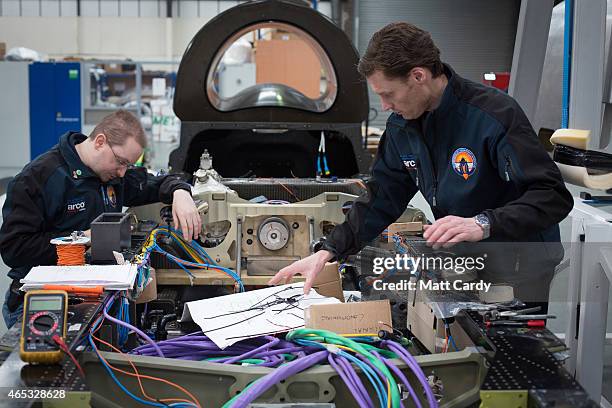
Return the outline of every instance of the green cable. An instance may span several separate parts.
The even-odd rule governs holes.
[[[390,384],[391,394],[391,399],[393,408],[400,408],[401,406],[399,390],[395,379],[385,364],[384,364],[368,351],[364,344],[356,342],[350,339],[340,336],[334,332],[323,330],[301,329],[290,331],[286,336],[286,340],[291,341],[297,338],[304,338],[305,340],[322,339],[327,343],[334,344],[331,340],[342,343],[341,345],[348,347],[363,355],[386,376]],[[316,336],[308,336],[313,334]]]
[[[261,359],[251,359],[247,358],[247,359],[240,360],[235,363],[250,364],[260,364],[265,362],[265,360]],[[229,357],[225,356],[221,356],[223,357],[214,357],[206,358],[202,361],[209,361],[213,362],[219,360],[227,359]]]
[[[222,407],[223,408],[228,408],[232,406],[235,401],[243,392],[247,390],[251,387],[258,381],[262,378],[264,378],[264,376],[263,376],[252,382],[241,391],[225,403]]]

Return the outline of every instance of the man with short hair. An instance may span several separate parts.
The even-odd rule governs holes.
[[[511,259],[512,264],[502,265],[510,271],[505,278],[515,279],[525,292],[543,302],[547,301],[548,290],[539,293],[531,283],[541,278],[543,282],[549,282],[562,253],[558,223],[567,216],[573,205],[573,198],[566,188],[558,169],[540,143],[526,116],[515,100],[503,92],[462,78],[448,65],[441,62],[440,53],[428,33],[411,24],[401,22],[389,24],[374,34],[358,66],[358,70],[367,80],[372,90],[379,96],[384,110],[391,110],[372,170],[372,181],[368,186],[368,196],[356,200],[344,223],[335,227],[316,253],[281,270],[269,283],[273,284],[290,280],[294,274],[306,276],[305,292],[309,291],[314,279],[326,262],[334,258],[342,259],[357,252],[399,218],[414,195],[420,190],[430,205],[436,219],[433,225],[424,225],[424,237],[435,249],[463,242],[494,241],[544,243],[545,253],[535,263],[518,255]]]
[[[8,274],[14,281],[7,292],[2,311],[7,327],[11,327],[22,312],[23,293],[19,289],[19,282],[34,265],[55,265],[57,261],[56,251],[50,240],[54,238],[69,235],[76,230],[89,230],[91,222],[103,212],[121,212],[124,206],[137,206],[157,202],[172,203],[174,220],[186,239],[197,238],[201,229],[201,219],[192,198],[190,185],[173,175],[155,177],[147,173],[146,169],[132,166],[141,156],[146,145],[146,137],[138,119],[128,111],[120,110],[105,117],[88,136],[72,131],[61,136],[58,144],[28,164],[8,185],[6,199],[3,209],[3,223],[0,229],[0,250],[3,260],[11,269]]]

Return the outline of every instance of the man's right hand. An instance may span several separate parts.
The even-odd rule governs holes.
[[[306,279],[304,286],[304,293],[308,294],[313,285],[314,281],[316,277],[324,267],[327,261],[331,260],[334,255],[330,252],[325,250],[321,250],[282,269],[273,277],[268,282],[269,285],[275,285],[284,281],[284,284],[289,284],[293,276],[298,274],[305,277]]]

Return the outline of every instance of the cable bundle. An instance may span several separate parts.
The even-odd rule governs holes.
[[[244,287],[239,275],[230,269],[217,265],[215,261],[211,258],[201,246],[194,241],[189,242],[185,241],[180,232],[172,228],[164,226],[160,226],[152,231],[146,241],[141,254],[136,258],[136,262],[140,264],[141,266],[148,262],[151,252],[156,252],[162,254],[175,263],[186,272],[193,284],[194,275],[185,267],[200,269],[211,269],[219,271],[229,276],[234,280],[239,291],[244,291]],[[192,260],[185,260],[171,254],[160,247],[157,241],[158,236],[163,236],[168,237],[189,255]]]
[[[202,360],[224,364],[254,365],[275,368],[268,374],[256,380],[225,404],[224,408],[246,407],[277,383],[317,364],[328,364],[335,369],[351,392],[360,407],[365,408],[384,407],[402,408],[400,389],[408,391],[416,407],[423,408],[417,393],[401,370],[392,363],[391,359],[401,358],[413,373],[426,396],[429,408],[439,406],[427,378],[413,356],[400,344],[391,340],[382,340],[375,334],[367,334],[350,337],[322,330],[299,329],[288,333],[285,340],[268,335],[240,342],[221,350],[200,331],[174,339],[155,342],[139,329],[107,314],[116,299],[110,297],[104,306],[103,311],[90,330],[89,342],[107,372],[118,386],[132,398],[147,405],[177,407],[182,406],[201,407],[196,398],[183,387],[160,378],[140,374],[130,359],[117,348],[95,336],[105,318],[133,331],[148,343],[132,350],[130,354],[192,360]],[[163,382],[184,392],[190,399],[155,399],[145,392],[141,378]],[[125,356],[134,372],[122,370],[109,364],[98,351],[94,339]],[[144,399],[130,392],[115,376],[114,371],[137,378]],[[359,368],[375,391],[377,404],[373,401],[355,367]]]
[[[137,368],[128,357],[127,360],[134,372],[125,371],[119,368],[115,367],[108,363],[100,353],[94,341],[95,340],[107,346],[115,352],[125,355],[121,350],[109,343],[99,338],[95,335],[106,318],[114,323],[127,328],[133,331],[150,344],[156,345],[147,335],[137,328],[127,323],[114,318],[108,314],[108,310],[112,307],[117,296],[109,297],[103,307],[103,312],[96,320],[90,329],[88,337],[88,341],[105,369],[113,381],[129,396],[133,399],[145,405],[157,407],[171,407],[175,408],[184,407],[188,407],[203,408],[193,394],[183,387],[168,380],[161,378],[140,374]],[[150,395],[146,392],[142,379],[146,379],[167,384],[180,391],[185,394],[188,398],[157,398]],[[114,372],[118,372],[132,377],[136,377],[142,394],[144,399],[130,392],[115,376]],[[164,357],[163,352],[158,348],[158,356]]]
[[[304,356],[311,349],[270,336],[264,336],[240,342],[221,350],[207,337],[200,331],[174,339],[162,341],[156,344],[167,358],[174,358],[188,360],[204,360],[217,363],[228,364],[255,365],[269,367],[276,367]],[[160,355],[153,345],[147,344],[134,349],[129,353],[138,355],[153,356]]]
[[[438,407],[437,402],[425,375],[409,352],[402,346],[394,341],[386,340],[376,343],[378,339],[374,334],[350,337],[325,331],[299,329],[289,333],[286,341],[270,336],[265,336],[240,342],[225,349],[221,350],[200,331],[174,339],[162,341],[154,344],[162,350],[165,357],[192,360],[203,360],[225,364],[237,364],[276,367],[274,371],[254,382],[241,393],[226,403],[224,407],[245,407],[275,384],[314,365],[327,363],[336,370],[355,398],[360,407],[374,408],[375,406],[355,368],[359,368],[376,392],[378,405],[382,407],[401,407],[398,383],[410,393],[417,407],[422,408],[420,400],[404,373],[390,361],[394,358],[401,358],[413,372],[424,389],[430,407]],[[160,354],[153,345],[147,344],[134,349],[129,353],[138,355],[155,356]]]

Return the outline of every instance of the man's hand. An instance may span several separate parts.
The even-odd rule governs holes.
[[[202,227],[201,218],[194,202],[189,192],[183,189],[179,189],[173,192],[172,214],[174,222],[176,228],[180,229],[185,239],[189,242],[193,239],[198,239]]]
[[[284,284],[288,284],[294,275],[298,274],[304,276],[306,279],[304,286],[304,293],[308,294],[318,273],[323,269],[327,261],[333,258],[333,254],[330,252],[325,250],[321,250],[282,269],[273,277],[268,282],[269,285],[275,285],[283,281]]]
[[[431,246],[435,249],[442,247],[447,248],[452,246],[460,242],[476,242],[482,240],[484,235],[483,229],[477,224],[473,218],[465,218],[454,216],[447,216],[435,221],[432,225],[423,225],[424,231],[423,237],[427,240],[427,244]]]

